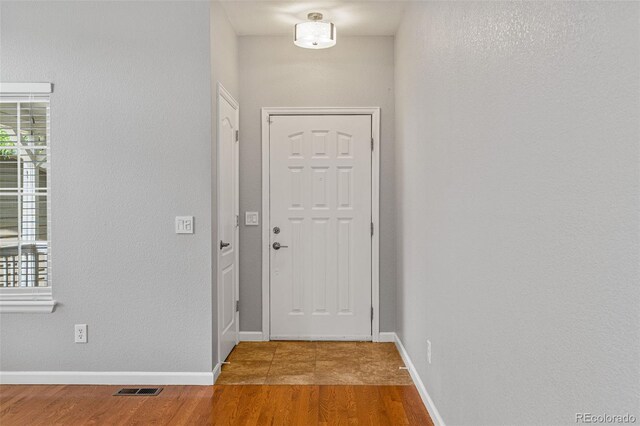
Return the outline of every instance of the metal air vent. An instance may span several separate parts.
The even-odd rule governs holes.
[[[114,396],[157,396],[162,390],[162,388],[123,388],[112,395]]]

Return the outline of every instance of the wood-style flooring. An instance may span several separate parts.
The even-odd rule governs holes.
[[[429,426],[433,424],[414,386],[293,386],[289,385],[267,386],[263,385],[187,386],[168,386],[157,396],[110,396],[120,387],[110,386],[42,386],[26,385],[16,386],[2,385],[0,389],[0,426],[27,425],[223,425],[276,425],[291,426],[338,425],[412,425]]]
[[[229,363],[224,365],[216,384],[289,384],[312,385],[413,385],[412,380],[396,348],[394,343],[348,342],[268,341],[270,342],[242,342],[236,346],[227,359]]]

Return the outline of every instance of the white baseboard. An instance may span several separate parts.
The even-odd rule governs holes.
[[[243,341],[254,342],[269,340],[264,338],[262,332],[258,331],[251,332],[245,331],[239,331],[239,341]],[[395,342],[395,336],[396,336],[394,332],[379,332],[379,342]],[[362,340],[362,337],[353,338],[354,336],[341,337],[343,338],[329,337],[330,340]],[[279,340],[278,335],[273,340]],[[288,338],[280,336],[282,338],[286,340]],[[299,340],[299,337],[294,338]]]
[[[433,401],[429,395],[424,384],[419,376],[415,367],[401,341],[397,335],[393,333],[396,346],[414,382],[423,402],[427,409],[435,426],[445,426],[444,420],[442,418]]]
[[[214,385],[221,372],[221,363],[217,363],[213,371],[213,383]]]
[[[253,341],[251,342],[259,341],[263,341],[263,335],[261,331],[240,331],[239,334],[239,340],[242,341]]]
[[[298,341],[298,340],[311,341],[372,341],[372,335],[275,335],[271,334],[271,340]]]
[[[211,372],[104,372],[82,371],[4,371],[0,372],[0,384],[6,385],[27,384],[67,384],[90,385],[212,385],[220,371],[219,365]]]
[[[395,342],[396,338],[396,336],[395,332],[380,332],[379,334],[378,341],[381,342]]]

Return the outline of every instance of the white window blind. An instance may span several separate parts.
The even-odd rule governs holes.
[[[0,312],[50,312],[53,308],[51,285],[50,213],[50,110],[48,93],[11,93],[6,84],[0,84]],[[22,83],[21,89],[29,88]]]

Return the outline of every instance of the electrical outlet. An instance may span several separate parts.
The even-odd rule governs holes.
[[[75,343],[87,343],[87,325],[85,324],[76,324],[75,327]]]
[[[431,363],[431,342],[428,338],[427,340],[427,360],[430,365]]]

